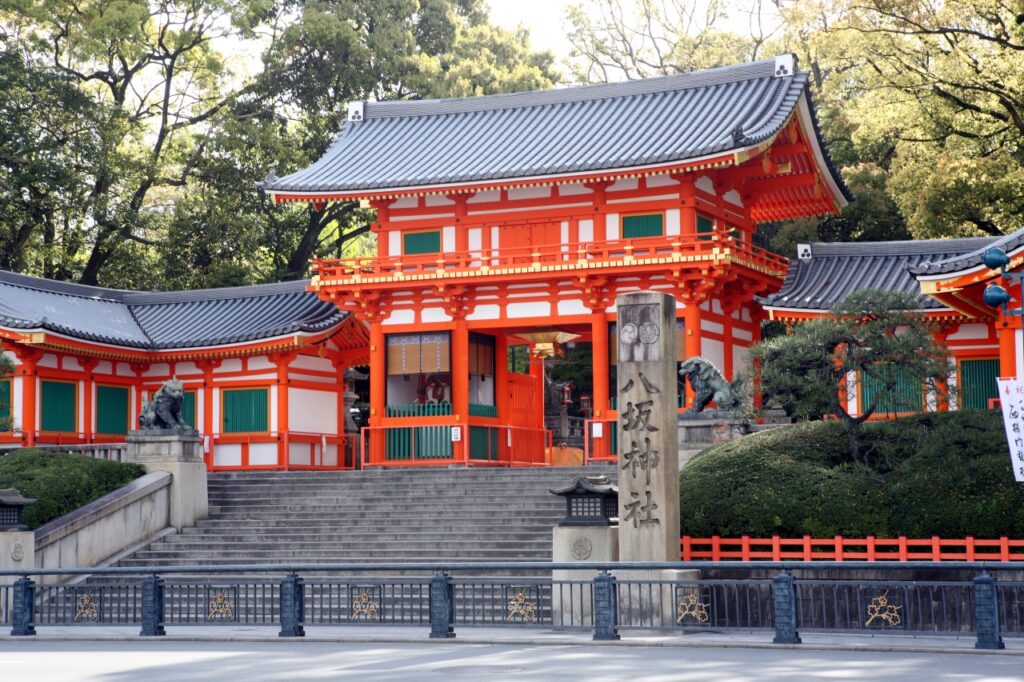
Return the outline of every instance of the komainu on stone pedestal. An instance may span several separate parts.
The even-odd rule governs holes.
[[[174,433],[191,434],[196,431],[182,418],[182,409],[184,398],[184,390],[183,383],[176,379],[170,379],[164,383],[153,396],[151,400],[144,402],[142,411],[139,417],[139,426],[142,431],[148,433]]]
[[[694,404],[683,415],[691,415],[703,412],[708,405],[714,400],[719,410],[732,410],[738,407],[740,403],[738,394],[739,382],[729,383],[719,370],[708,360],[702,357],[692,357],[683,362],[679,370],[679,375],[687,380],[694,390],[695,396]]]

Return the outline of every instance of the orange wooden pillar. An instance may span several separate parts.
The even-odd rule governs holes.
[[[469,426],[469,342],[468,329],[465,317],[455,317],[451,344],[452,352],[452,399],[453,416],[456,423],[462,425],[461,442],[453,447],[453,456],[457,457],[464,453],[468,453]]]
[[[96,394],[95,385],[95,379],[93,371],[100,360],[96,358],[79,358],[79,363],[83,370],[83,391],[84,395],[83,406],[83,422],[82,429],[85,443],[92,443],[96,434],[94,428],[96,408],[94,399]]]
[[[500,424],[511,425],[511,415],[508,358],[508,339],[504,332],[498,331],[495,336],[494,400]],[[498,451],[499,460],[509,461],[510,457],[509,446],[510,439],[507,434],[499,432]]]
[[[386,400],[386,351],[385,338],[382,322],[378,319],[370,322],[370,404],[369,425],[376,428],[371,429],[369,436],[369,460],[374,463],[382,463],[385,456],[385,440],[382,428],[384,423]]]
[[[221,365],[221,359],[203,359],[196,362],[197,367],[203,371],[203,381],[202,385],[203,393],[202,418],[201,425],[198,414],[196,420],[204,437],[204,446],[209,442],[209,446],[205,453],[206,464],[208,469],[212,467],[214,462],[214,434],[215,430],[214,417],[214,370]]]
[[[37,420],[37,363],[43,352],[36,349],[19,349],[15,351],[18,356],[20,364],[17,370],[22,378],[22,404],[21,425],[24,444],[28,447],[34,446],[36,442]]]
[[[1010,325],[1007,320],[1001,319],[997,324],[999,347],[999,360],[1000,364],[999,373],[1001,378],[1013,378],[1017,376],[1017,355],[1015,338],[1016,334],[1015,326]]]
[[[534,356],[534,344],[530,343],[529,348],[529,373],[534,380],[534,384],[537,398],[536,428],[544,428],[544,416],[546,393],[544,358]]]
[[[609,334],[608,313],[604,310],[599,310],[592,313],[591,318],[593,380],[593,405],[595,418],[603,418],[610,408]]]
[[[277,399],[277,423],[274,427],[278,436],[278,465],[288,471],[290,463],[289,414],[289,384],[288,367],[295,357],[296,353],[283,353],[270,358],[277,365],[277,383],[276,387]]]
[[[684,314],[684,354],[686,359],[700,356],[702,352],[701,347],[701,321],[702,317],[699,302],[691,299],[685,303]],[[688,381],[686,389],[686,405],[692,405],[695,399],[695,394]]]

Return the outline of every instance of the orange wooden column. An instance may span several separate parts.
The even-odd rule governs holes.
[[[383,462],[385,451],[385,439],[379,427],[383,426],[386,406],[386,373],[387,369],[385,337],[382,323],[378,318],[370,322],[370,403],[369,426],[379,428],[371,430],[369,438],[369,460],[376,463]]]
[[[222,360],[204,359],[196,362],[197,367],[203,371],[203,403],[201,427],[203,435],[209,439],[209,450],[204,453],[208,469],[212,467],[214,455],[214,386],[213,371],[221,365]],[[197,427],[201,423],[197,414]]]
[[[997,325],[999,345],[1000,377],[1005,378],[1012,378],[1017,376],[1017,356],[1015,339],[1016,333],[1015,327],[1008,325],[1007,321],[1001,320]]]
[[[608,315],[605,310],[596,310],[591,316],[592,352],[593,378],[593,402],[595,418],[603,418],[610,408],[609,336]]]
[[[452,333],[451,346],[452,391],[453,415],[456,422],[467,423],[469,416],[469,338],[468,329],[465,317],[455,317]],[[464,433],[463,438],[467,437],[469,433]]]
[[[684,333],[685,337],[684,350],[685,359],[701,356],[701,326],[702,312],[697,301],[690,300],[685,303],[684,314]],[[695,394],[688,381],[686,389],[686,405],[692,405],[695,399]]]
[[[531,343],[528,348],[529,358],[529,372],[535,383],[534,384],[537,397],[537,410],[535,418],[537,421],[535,425],[536,428],[544,428],[544,414],[546,394],[544,359],[534,356],[534,344]]]
[[[277,423],[274,427],[278,435],[278,465],[283,467],[286,472],[289,468],[290,462],[289,415],[289,383],[288,368],[290,364],[296,357],[297,353],[283,353],[274,355],[269,359],[277,365]]]
[[[36,349],[16,348],[15,351],[20,362],[17,370],[22,378],[22,406],[21,425],[24,444],[28,447],[35,445],[37,425],[36,419],[37,413],[37,362],[42,355],[41,351]]]
[[[84,394],[83,409],[83,434],[85,443],[90,443],[94,440],[95,432],[94,426],[95,404],[94,398],[96,393],[95,388],[95,379],[93,371],[100,360],[96,358],[78,358],[79,363],[83,370],[83,390]]]

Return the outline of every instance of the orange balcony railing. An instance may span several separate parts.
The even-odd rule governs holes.
[[[564,270],[592,270],[629,264],[640,268],[662,266],[676,262],[725,261],[737,262],[769,274],[784,276],[788,265],[786,258],[723,233],[698,236],[668,236],[588,243],[576,245],[548,244],[427,254],[347,259],[328,259],[316,261],[317,271],[321,284],[402,282],[412,279],[462,278],[511,274],[545,273]]]

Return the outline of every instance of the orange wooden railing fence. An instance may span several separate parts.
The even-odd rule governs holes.
[[[840,536],[829,538],[783,538],[776,536],[769,538],[724,538],[716,536],[709,538],[682,536],[680,558],[685,561],[698,560],[723,561],[783,561],[787,560],[806,561],[935,561],[1024,561],[1024,539],[1011,539],[1004,537],[993,539],[978,539],[971,537],[952,539],[936,537],[912,539],[907,537],[889,538],[847,538]]]

